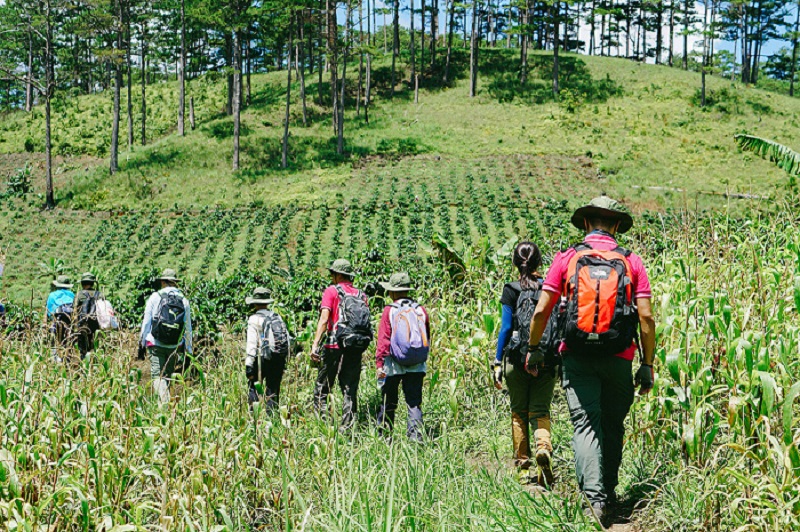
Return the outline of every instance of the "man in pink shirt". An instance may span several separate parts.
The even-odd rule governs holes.
[[[570,320],[572,313],[581,313],[580,304],[593,309],[592,301],[581,300],[574,287],[580,282],[575,266],[577,254],[598,252],[625,264],[625,276],[630,278],[630,291],[611,292],[609,301],[630,296],[630,305],[624,308],[631,316],[606,313],[605,317],[620,329],[634,336],[619,335],[623,340],[630,339],[630,345],[621,345],[618,352],[602,353],[602,343],[592,349],[591,340],[597,341],[598,334],[587,334],[589,342],[570,341],[570,326],[565,327],[562,366],[563,374],[562,385],[565,391],[574,429],[573,444],[578,483],[592,505],[586,513],[603,520],[609,505],[615,503],[624,436],[624,421],[632,404],[636,385],[640,386],[639,395],[648,394],[654,385],[653,367],[655,343],[655,325],[651,304],[651,287],[641,258],[618,246],[615,236],[630,230],[634,221],[619,203],[602,195],[576,211],[571,220],[574,226],[587,232],[583,243],[556,254],[543,285],[543,292],[532,321],[527,366],[529,371],[536,373],[543,360],[543,350],[539,345],[550,315],[562,294],[566,299],[565,320]],[[642,359],[634,381],[631,377],[633,360],[637,351],[635,332],[637,325],[640,331]],[[592,272],[588,267],[590,286],[608,280],[609,270],[605,265]],[[567,344],[584,346],[575,350],[568,350]],[[602,303],[597,303],[598,315],[603,314]],[[597,322],[602,316],[594,316],[596,332]]]
[[[357,395],[360,378],[362,350],[342,350],[335,336],[336,328],[340,320],[341,302],[342,294],[360,297],[366,304],[367,298],[363,293],[353,286],[354,269],[347,259],[336,259],[329,269],[332,276],[332,285],[326,288],[322,296],[320,315],[311,351],[311,359],[320,365],[314,392],[314,404],[319,412],[325,412],[327,408],[327,398],[334,383],[338,376],[339,384],[343,397],[342,429],[346,429],[352,427],[357,411]]]

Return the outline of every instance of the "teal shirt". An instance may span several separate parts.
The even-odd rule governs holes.
[[[58,307],[67,304],[73,304],[76,295],[69,289],[57,289],[50,293],[47,300],[46,307],[48,317],[52,317]]]

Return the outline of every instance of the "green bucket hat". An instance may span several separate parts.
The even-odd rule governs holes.
[[[157,280],[177,282],[181,280],[177,277],[176,270],[168,268],[163,270],[161,274]]]
[[[412,286],[409,274],[405,272],[399,272],[391,275],[389,282],[381,282],[380,284],[386,291],[397,292],[406,292],[414,290]]]
[[[331,273],[337,273],[351,277],[355,275],[353,268],[350,262],[346,259],[336,259],[328,269]]]
[[[82,284],[85,283],[95,283],[97,282],[96,277],[94,274],[87,272],[82,275],[80,281]]]
[[[52,286],[59,288],[63,288],[67,289],[72,288],[73,285],[69,277],[65,275],[60,275],[52,282]]]
[[[581,230],[585,230],[584,220],[588,218],[599,218],[612,220],[620,222],[618,232],[623,233],[627,232],[633,226],[633,220],[631,216],[621,204],[615,200],[607,196],[603,195],[592,199],[588,204],[576,210],[571,219],[571,223],[577,228]]]
[[[245,298],[246,305],[266,304],[270,304],[275,300],[271,298],[271,292],[268,288],[262,287],[256,287],[253,291],[251,296]]]

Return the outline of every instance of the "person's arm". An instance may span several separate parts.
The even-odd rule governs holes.
[[[652,310],[651,298],[637,298],[636,303],[638,308],[640,327],[641,346],[643,353],[642,365],[637,372],[635,382],[640,385],[639,395],[645,395],[650,392],[654,384],[654,372],[653,367],[655,352],[656,335],[655,332],[655,321]]]
[[[499,363],[502,361],[503,353],[504,349],[508,343],[512,331],[513,313],[513,309],[507,305],[502,305],[501,326],[498,336],[495,361]]]
[[[558,294],[547,290],[543,290],[540,299],[534,312],[530,327],[529,343],[530,347],[538,346],[546,328],[549,319],[554,307],[558,301]]]
[[[190,306],[188,300],[184,297],[185,317],[185,324],[184,337],[185,347],[186,353],[190,355],[193,354],[193,336],[191,316]]]
[[[320,345],[324,336],[327,332],[327,326],[331,311],[327,308],[322,308],[320,312],[320,316],[318,321],[314,339],[311,350],[311,356],[314,361],[320,361],[319,352]]]
[[[389,354],[391,343],[391,321],[390,319],[391,307],[386,307],[383,312],[378,330],[376,352],[376,366],[379,379],[386,375],[383,370],[385,359]]]
[[[155,295],[151,295],[146,304],[143,319],[141,326],[140,341],[140,347],[146,347],[146,339],[150,332],[151,325],[153,314],[153,305],[154,297],[159,297]]]

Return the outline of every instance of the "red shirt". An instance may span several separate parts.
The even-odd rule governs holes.
[[[335,326],[339,319],[339,314],[340,298],[336,287],[337,285],[331,285],[324,290],[321,303],[321,309],[328,309],[330,312],[327,324],[328,337],[325,346],[326,348],[335,349],[339,348],[335,341],[332,341],[332,333]],[[357,295],[360,291],[350,282],[343,282],[338,285],[347,294],[352,295]]]
[[[392,328],[390,316],[392,308],[392,305],[387,305],[383,311],[378,331],[376,354],[376,367],[379,369],[383,367],[385,358],[391,354],[391,340]],[[430,325],[429,316],[426,310],[421,305],[420,307],[425,317],[426,330],[428,338],[430,339]]]
[[[555,257],[549,269],[543,285],[543,290],[560,295],[563,291],[566,281],[567,271],[570,260],[575,256],[576,252],[572,247],[560,252]],[[652,298],[651,286],[641,257],[632,253],[628,258],[631,269],[632,283],[634,291],[634,300],[640,298]],[[605,251],[609,251],[618,247],[617,241],[609,235],[600,233],[591,233],[585,237],[584,242],[594,249]],[[616,356],[628,360],[633,360],[636,352],[636,347],[634,343],[632,346]]]

